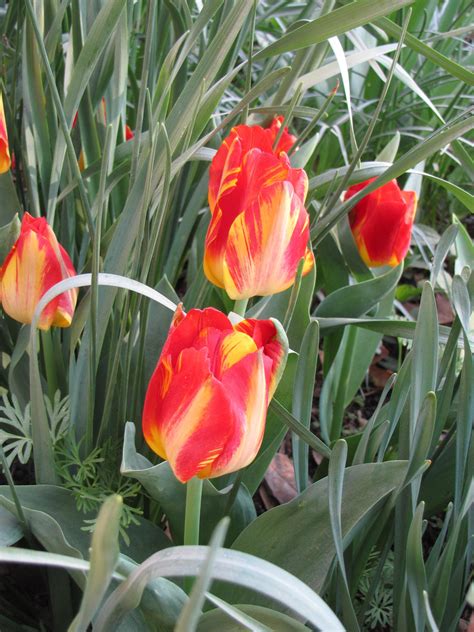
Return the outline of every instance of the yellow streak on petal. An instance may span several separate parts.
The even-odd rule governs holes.
[[[171,356],[167,356],[161,359],[162,367],[163,365],[164,372],[162,376],[161,389],[161,396],[164,398],[169,388],[171,381],[173,372],[172,371],[171,360]]]
[[[244,467],[253,461],[260,448],[264,432],[267,409],[267,390],[263,358],[263,349],[258,350],[258,360],[255,364],[249,383],[246,408],[243,413],[245,426],[243,430],[242,440],[239,446],[229,461],[222,464],[222,469],[212,471],[212,476],[215,477],[226,473],[235,471]]]
[[[167,456],[173,469],[174,470],[181,449],[190,438],[200,424],[204,416],[207,412],[208,407],[213,395],[213,384],[210,377],[201,387],[187,406],[181,406],[176,409],[172,417],[167,421],[166,428],[164,428],[164,441],[166,445]]]
[[[298,212],[291,212],[292,199],[294,194],[292,185],[286,182],[279,195],[275,195],[271,198],[262,195],[260,199],[260,207],[258,215],[253,218],[253,231],[257,245],[257,253],[252,256],[252,249],[255,253],[255,245],[250,243],[251,238],[249,228],[246,223],[250,219],[243,214],[237,217],[229,231],[228,248],[231,241],[232,246],[239,254],[240,282],[235,282],[226,258],[223,267],[225,288],[230,298],[234,300],[259,295],[267,295],[277,293],[286,289],[293,283],[294,279],[282,279],[282,274],[286,271],[285,258],[286,250],[294,232],[298,219]]]
[[[30,324],[37,304],[43,293],[43,285],[46,256],[46,252],[39,247],[37,234],[31,231],[24,239],[21,251],[21,259],[17,248],[3,272],[1,296],[3,308],[8,315],[20,322]],[[49,324],[39,323],[44,327],[49,328]]]
[[[234,331],[224,338],[221,345],[221,370],[225,371],[229,369],[243,358],[248,355],[257,351],[257,346],[253,339],[248,335],[242,332]]]

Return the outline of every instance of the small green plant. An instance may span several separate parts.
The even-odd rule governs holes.
[[[121,476],[116,461],[116,456],[119,452],[117,444],[109,440],[100,447],[96,448],[83,458],[80,453],[80,445],[69,436],[55,445],[55,465],[63,487],[71,491],[75,499],[77,508],[84,513],[96,515],[100,507],[107,497],[114,494],[120,495],[124,501],[120,522],[120,532],[126,544],[129,545],[129,538],[126,532],[127,527],[132,523],[139,524],[137,517],[143,513],[140,507],[129,504],[134,502],[141,490],[141,484]],[[84,525],[82,529],[86,531],[94,531],[96,517],[84,519]]]
[[[364,614],[364,623],[367,629],[372,630],[389,627],[393,625],[393,587],[394,557],[392,552],[390,551],[384,563],[380,579],[366,608]],[[375,551],[370,555],[368,563],[359,585],[356,610],[360,612],[364,609],[367,598],[377,569],[379,558],[379,552]]]
[[[12,394],[10,399],[6,393],[2,398],[3,403],[0,407],[0,444],[4,450],[9,468],[16,458],[23,464],[27,464],[31,457],[33,444],[31,433],[31,411],[29,403],[22,409],[16,396]],[[54,447],[67,434],[69,426],[69,396],[62,398],[59,390],[55,393],[52,403],[47,395],[44,395],[51,439]]]

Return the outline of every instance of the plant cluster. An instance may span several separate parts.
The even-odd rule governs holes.
[[[0,454],[4,477],[0,486],[0,626],[2,630],[178,630],[375,630],[454,631],[470,617],[474,471],[473,304],[474,290],[472,117],[472,49],[469,1],[357,0],[204,0],[133,0],[20,0],[0,6],[2,81],[0,100]],[[2,587],[3,577],[15,587],[20,563],[47,567],[36,595],[47,595],[47,611],[15,601]]]

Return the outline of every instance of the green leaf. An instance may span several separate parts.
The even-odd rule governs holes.
[[[206,597],[213,605],[217,606],[220,611],[225,614],[231,619],[233,623],[238,623],[242,624],[244,629],[250,630],[253,632],[271,632],[271,629],[263,625],[256,620],[246,614],[245,613],[212,594],[208,593],[207,592]]]
[[[303,336],[310,319],[310,309],[313,296],[316,277],[316,267],[314,266],[311,271],[302,278],[300,289],[287,332],[290,348],[295,351],[299,350],[301,345]],[[275,318],[283,323],[291,296],[292,287],[287,290],[262,299],[255,304],[247,313],[247,317],[263,319],[270,318]]]
[[[444,261],[450,249],[456,238],[458,231],[458,226],[451,224],[442,235],[438,243],[433,260],[430,277],[430,282],[433,287],[436,287],[436,282],[443,266]]]
[[[429,450],[431,445],[436,415],[437,400],[434,392],[428,392],[423,401],[415,427],[415,431],[410,459],[410,463],[407,475],[407,481],[411,480],[414,475],[420,470],[429,454]]]
[[[64,554],[74,557],[87,559],[90,543],[90,535],[81,529],[84,520],[96,517],[90,514],[78,512],[73,494],[64,488],[47,485],[22,485],[15,488],[27,520],[33,534],[45,549],[51,552]],[[123,551],[133,560],[140,562],[159,548],[170,546],[170,542],[162,530],[145,519],[138,518],[138,525],[131,524],[128,530],[131,545]],[[16,515],[16,511],[10,490],[7,486],[0,486],[0,505]],[[81,578],[80,584],[84,583]]]
[[[425,616],[423,593],[427,587],[427,583],[423,556],[422,533],[424,504],[422,501],[417,508],[408,532],[406,556],[406,565],[408,589],[416,628],[416,632],[424,632]]]
[[[331,12],[290,31],[278,40],[257,53],[254,58],[256,60],[307,47],[325,41],[330,37],[338,35],[372,21],[377,18],[393,12],[402,7],[411,4],[414,0],[381,0],[375,4],[372,0],[358,0]]]
[[[401,135],[397,130],[392,138],[383,149],[376,157],[376,161],[380,162],[384,162],[393,163],[396,157],[398,150],[400,142]]]
[[[423,172],[423,176],[428,178],[433,181],[437,183],[449,192],[453,194],[471,213],[474,213],[474,196],[464,189],[449,181],[438,177],[428,173]]]
[[[341,597],[343,606],[344,619],[350,631],[359,631],[359,627],[350,594],[349,589],[344,559],[344,550],[342,530],[341,515],[345,471],[345,467],[347,460],[347,443],[341,439],[336,442],[333,448],[329,462],[328,481],[329,507],[329,514],[331,529],[336,556],[343,582],[343,588]]]
[[[298,577],[316,591],[321,591],[336,554],[331,528],[328,503],[328,479],[325,478],[313,484],[292,501],[268,511],[256,519],[235,541],[232,548],[259,556],[280,566]],[[407,462],[394,461],[385,463],[357,465],[346,469],[341,507],[342,535],[346,547],[354,536],[357,526],[374,508],[378,503],[400,485],[404,478],[407,470]],[[223,589],[223,596],[233,603],[257,603],[261,605],[268,605],[267,601],[250,594],[246,591],[233,589],[231,595]],[[307,534],[318,534],[312,539]]]
[[[11,172],[0,174],[0,198],[2,202],[0,209],[0,226],[4,227],[5,225],[10,224],[20,210],[21,206],[18,199],[12,179]]]
[[[215,579],[242,586],[265,595],[267,599],[278,602],[314,627],[340,632],[344,629],[332,611],[318,595],[297,578],[280,568],[257,557],[236,551],[220,549],[216,552],[212,574]],[[208,557],[207,547],[196,546],[176,547],[168,551],[157,553],[138,567],[109,598],[99,614],[94,628],[96,632],[104,632],[111,629],[116,629],[121,617],[139,602],[144,588],[149,580],[155,577],[178,577],[194,575]]]
[[[241,0],[227,13],[225,21],[221,25],[217,34],[208,45],[197,66],[177,100],[166,121],[166,125],[172,150],[174,151],[192,120],[195,107],[195,98],[201,89],[205,90],[212,82],[223,62],[246,18],[252,7],[252,0]]]
[[[425,282],[419,309],[413,345],[412,372],[412,381],[410,401],[410,435],[412,436],[415,431],[422,405],[427,394],[436,389],[436,382],[438,358],[438,324],[436,304],[432,287],[429,282]]]
[[[108,498],[100,509],[92,537],[90,560],[90,570],[88,574],[81,604],[79,611],[69,627],[67,632],[86,632],[87,629],[99,607],[108,587],[117,563],[120,551],[118,543],[120,520],[123,502],[120,496],[115,495]]]
[[[159,502],[169,521],[174,541],[179,543],[183,541],[184,533],[184,514],[186,490],[186,486],[176,479],[167,461],[154,466],[144,457],[136,452],[134,443],[135,439],[135,425],[129,421],[125,428],[123,455],[121,469],[122,475],[134,478],[140,481],[150,495]],[[208,479],[203,482],[200,534],[200,540],[204,542],[208,541],[215,527],[224,513],[232,485],[223,490],[218,490]],[[255,509],[251,498],[245,486],[241,485],[230,513],[231,521],[231,526],[228,533],[228,539],[231,543],[245,526],[255,519]]]
[[[306,428],[310,430],[311,416],[313,404],[314,388],[318,356],[319,340],[319,326],[317,321],[312,320],[306,329],[303,339],[297,365],[294,386],[292,408],[292,413]],[[294,433],[292,439],[292,448],[296,485],[299,493],[306,488],[308,483],[308,458],[309,450],[307,445]]]
[[[219,551],[223,546],[229,523],[229,518],[224,518],[217,525],[211,537],[208,548],[207,556],[194,583],[189,599],[183,608],[175,627],[175,632],[195,632],[200,615],[206,598],[205,594],[211,583],[212,579],[213,566]]]
[[[19,521],[13,514],[2,506],[0,506],[0,546],[11,546],[23,538],[24,536],[23,530]]]
[[[20,233],[21,224],[18,217],[18,214],[15,214],[13,218],[9,223],[5,225],[0,227],[0,262],[3,262],[10,251],[12,247],[16,241]]]
[[[102,7],[99,13],[96,17],[72,71],[63,108],[67,123],[70,128],[82,97],[88,85],[93,72],[118,22],[125,5],[125,0],[108,0]],[[48,198],[49,202],[48,211],[49,218],[55,206],[63,163],[66,150],[66,142],[63,134],[59,133],[56,140]]]
[[[420,297],[422,292],[421,288],[408,284],[401,284],[397,286],[395,293],[395,299],[401,302],[403,302],[418,298]]]
[[[446,57],[433,47],[429,46],[419,39],[407,32],[404,42],[406,46],[419,53],[424,57],[432,61],[438,66],[442,68],[465,83],[470,85],[474,85],[474,74],[466,68],[451,59]],[[389,35],[399,38],[402,32],[402,28],[388,18],[384,17],[376,21],[378,25]]]
[[[452,299],[454,308],[464,330],[466,336],[468,336],[470,332],[470,320],[472,315],[471,304],[468,287],[461,275],[456,274],[453,278],[452,285]]]
[[[286,615],[271,609],[258,606],[244,605],[239,605],[234,607],[261,624],[260,629],[269,630],[276,632],[304,632],[310,629]],[[250,629],[249,627],[231,620],[228,615],[219,609],[215,609],[205,613],[201,618],[197,630],[200,632],[233,632],[239,632]]]
[[[458,228],[458,232],[455,241],[456,254],[455,271],[458,275],[462,272],[463,268],[467,266],[472,270],[474,270],[474,244],[466,229],[459,219],[455,216],[453,216],[453,222]]]
[[[315,310],[314,316],[318,319],[322,317],[324,318],[342,316],[349,318],[354,318],[366,313],[394,288],[398,282],[404,266],[400,265],[381,275],[370,280],[341,288],[333,292],[322,301]]]

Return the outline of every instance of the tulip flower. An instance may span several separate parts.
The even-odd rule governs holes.
[[[0,270],[0,302],[5,312],[14,319],[22,323],[31,324],[36,305],[47,290],[60,281],[77,274],[67,253],[59,243],[53,231],[44,218],[34,218],[26,212],[21,223],[20,235],[7,256]],[[46,331],[52,326],[67,327],[71,324],[77,298],[77,289],[72,289],[53,299],[44,309],[39,320],[38,327]]]
[[[350,210],[349,221],[352,233],[362,259],[369,267],[390,266],[396,266],[405,258],[410,244],[412,228],[417,206],[417,200],[415,191],[402,191],[395,180],[393,180],[365,196]],[[346,201],[376,178],[373,178],[362,183],[350,187],[345,194]]]
[[[7,172],[10,168],[11,162],[9,149],[8,138],[4,109],[3,102],[3,97],[0,92],[0,174]]]
[[[151,378],[146,395],[143,414],[143,430],[146,441],[153,451],[168,461],[176,477],[183,483],[195,476],[201,479],[217,477],[240,469],[252,462],[259,450],[264,432],[267,408],[285,365],[288,349],[287,337],[278,321],[249,319],[233,325],[224,314],[213,308],[192,309],[186,316],[179,305],[156,368]]]
[[[234,127],[215,155],[210,168],[208,199],[212,216],[205,242],[204,269],[207,278],[217,286],[225,289],[230,298],[237,300],[247,299],[256,295],[270,295],[285,290],[294,283],[299,262],[305,256],[304,275],[315,265],[312,253],[307,247],[309,236],[309,217],[304,205],[308,184],[305,170],[292,168],[286,152],[296,140],[285,128],[276,147],[274,146],[282,121],[281,117],[275,119],[270,128],[241,125]]]

